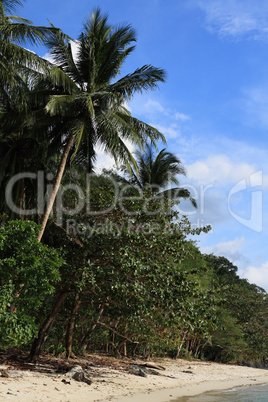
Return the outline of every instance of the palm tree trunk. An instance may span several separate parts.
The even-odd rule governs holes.
[[[50,214],[61,182],[65,168],[68,156],[71,148],[74,142],[75,137],[74,133],[73,135],[71,135],[65,147],[57,173],[55,181],[54,186],[50,199],[48,200],[46,212],[45,211],[41,225],[41,230],[37,238],[39,242],[41,241],[47,222]]]

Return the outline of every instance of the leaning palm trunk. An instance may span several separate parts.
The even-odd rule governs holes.
[[[41,230],[37,238],[39,242],[41,241],[47,222],[55,201],[59,187],[60,187],[61,182],[65,168],[68,156],[75,139],[75,135],[74,134],[70,136],[68,141],[65,147],[57,173],[54,186],[49,200],[48,201],[47,206],[41,225]]]

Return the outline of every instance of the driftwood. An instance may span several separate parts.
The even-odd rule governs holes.
[[[160,370],[165,370],[165,367],[159,365],[152,362],[146,362],[142,364],[138,364],[141,366],[145,366],[146,367],[155,369]]]
[[[144,362],[140,360],[125,361],[121,360],[121,364],[131,365],[141,367],[141,368],[144,367],[150,368],[158,370],[162,370],[164,371],[166,370],[165,367],[162,366],[156,363],[152,362]]]
[[[89,385],[91,385],[92,381],[89,377],[87,373],[85,372],[81,366],[77,365],[73,366],[66,374],[67,377],[70,377],[75,380],[87,383]]]

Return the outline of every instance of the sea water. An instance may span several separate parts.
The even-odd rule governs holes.
[[[172,400],[172,402],[239,402],[237,401],[244,402],[268,402],[268,384],[262,384],[264,385],[242,387],[238,387],[228,390],[208,392],[197,396],[179,398],[175,400]]]

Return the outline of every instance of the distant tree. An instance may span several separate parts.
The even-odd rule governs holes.
[[[218,315],[219,319],[219,328],[214,334],[214,348],[215,356],[221,359],[232,358],[257,361],[263,361],[267,355],[268,345],[266,333],[268,329],[268,313],[267,294],[265,290],[254,284],[250,284],[246,279],[242,279],[237,275],[238,268],[226,258],[222,256],[219,257],[212,254],[204,256],[206,263],[214,270],[214,278],[211,282],[211,287],[219,287],[224,301]],[[229,340],[223,340],[228,336]],[[215,346],[218,345],[218,350]]]
[[[219,283],[219,285],[230,285],[239,280],[239,276],[237,275],[238,267],[234,265],[231,261],[229,261],[226,257],[220,256],[219,257],[212,254],[206,255],[208,254],[204,254],[204,258],[208,266],[212,268],[217,279]]]
[[[130,183],[138,187],[143,190],[149,187],[154,194],[164,194],[172,198],[180,198],[189,199],[194,206],[197,207],[195,199],[191,197],[189,190],[179,187],[165,190],[165,188],[171,184],[179,185],[178,175],[186,175],[185,170],[181,163],[180,159],[173,153],[166,151],[166,149],[162,149],[159,153],[155,154],[151,144],[147,144],[145,150],[137,151],[136,154],[136,159],[138,170],[132,168],[130,172],[127,168],[123,169],[128,178]]]

